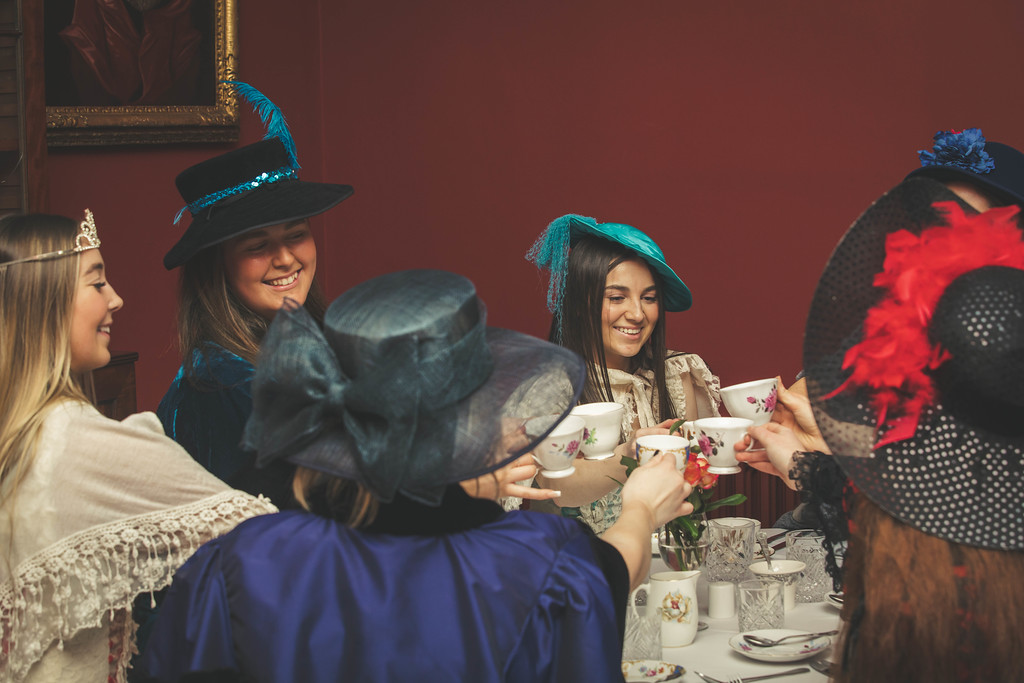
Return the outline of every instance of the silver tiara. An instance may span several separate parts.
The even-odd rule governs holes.
[[[82,252],[100,247],[101,243],[98,236],[93,214],[88,208],[84,210],[85,219],[80,224],[80,229],[75,239],[75,247],[41,254],[33,256],[0,263],[0,268],[11,265],[22,263],[49,260]]]

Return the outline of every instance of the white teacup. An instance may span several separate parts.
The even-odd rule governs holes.
[[[642,465],[649,461],[657,452],[670,453],[675,457],[677,469],[682,469],[686,464],[689,441],[684,437],[672,435],[649,435],[636,438],[637,456],[638,461]]]
[[[624,408],[621,404],[614,402],[599,402],[578,405],[571,411],[571,415],[582,417],[586,423],[581,446],[585,460],[602,460],[613,456],[616,446],[620,443],[621,431],[621,422]]]
[[[742,471],[735,457],[734,444],[741,439],[753,422],[749,419],[729,417],[701,418],[694,422],[697,432],[696,441],[709,463],[708,472],[715,474],[734,474]]]
[[[754,425],[763,425],[771,420],[777,399],[778,382],[777,378],[751,381],[722,388],[720,392],[722,400],[732,417],[752,420]]]
[[[799,579],[806,566],[804,562],[793,560],[781,560],[775,559],[769,564],[763,561],[751,563],[747,569],[763,581],[776,580],[783,584],[783,596],[784,610],[788,611],[793,609],[795,605],[795,591],[796,583]]]
[[[549,478],[560,478],[569,476],[575,472],[573,464],[580,446],[585,425],[583,418],[569,415],[556,426],[540,443],[533,451],[533,458],[542,468],[540,473]],[[526,423],[527,433],[532,433],[530,427],[536,421],[540,424],[550,424],[549,418],[536,418]]]

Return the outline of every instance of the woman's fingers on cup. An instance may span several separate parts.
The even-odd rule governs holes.
[[[795,488],[795,484],[789,479],[789,472],[792,466],[793,454],[804,449],[800,441],[791,429],[776,423],[767,423],[767,424],[750,428],[749,433],[764,445],[767,456],[778,474],[791,488]]]
[[[529,487],[514,483],[506,486],[504,495],[509,496],[516,496],[524,499],[535,500],[548,500],[557,498],[561,496],[561,490],[544,489]]]

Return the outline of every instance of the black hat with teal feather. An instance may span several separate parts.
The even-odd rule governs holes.
[[[251,85],[233,81],[228,83],[253,106],[267,127],[267,132],[263,140],[228,152],[190,167],[176,176],[176,185],[186,205],[175,218],[176,224],[187,210],[193,220],[180,239],[164,257],[164,265],[169,270],[180,266],[202,250],[248,231],[298,220],[319,214],[341,202],[354,192],[350,185],[308,182],[300,180],[297,173],[299,168],[294,142],[280,109]]]

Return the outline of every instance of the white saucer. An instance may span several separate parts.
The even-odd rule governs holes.
[[[622,660],[622,673],[626,683],[655,683],[661,681],[680,680],[685,672],[684,668],[680,665],[654,660]]]
[[[615,455],[614,451],[606,454],[595,456],[584,455],[582,459],[589,460],[604,460],[610,458]]]
[[[729,645],[733,650],[749,658],[761,661],[772,662],[786,662],[797,661],[813,657],[831,646],[831,638],[827,636],[821,636],[807,640],[791,642],[785,642],[775,646],[767,647],[759,647],[748,644],[743,638],[744,635],[755,635],[771,639],[778,639],[788,635],[793,635],[810,632],[792,629],[760,629],[737,634],[730,638]]]
[[[724,475],[727,474],[734,474],[738,473],[742,471],[741,467],[737,466],[733,466],[731,467],[708,467],[707,471],[712,474]]]
[[[561,470],[541,470],[540,474],[549,479],[563,478],[572,475],[575,471],[575,466],[570,466],[569,468]]]
[[[827,602],[836,608],[841,610],[843,606],[842,594],[837,594],[840,596],[837,598],[833,596],[837,595],[830,593],[826,595],[826,602]]]

